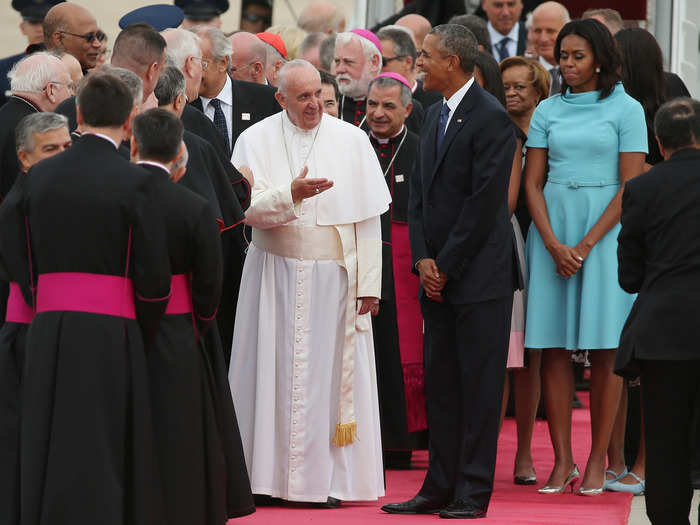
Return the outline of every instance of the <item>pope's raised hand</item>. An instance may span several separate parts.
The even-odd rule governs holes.
[[[329,189],[333,186],[333,182],[325,178],[307,178],[308,172],[308,168],[306,165],[299,176],[292,181],[291,186],[291,192],[293,201],[298,202],[303,199],[315,196]]]

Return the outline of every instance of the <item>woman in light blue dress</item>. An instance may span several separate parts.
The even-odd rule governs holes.
[[[625,93],[619,75],[620,58],[614,40],[606,28],[596,20],[577,20],[566,24],[558,36],[554,51],[563,75],[561,93],[541,102],[533,114],[527,145],[525,188],[533,223],[528,234],[526,247],[529,276],[525,347],[544,349],[542,372],[545,404],[556,463],[541,493],[563,492],[580,477],[571,449],[571,402],[573,395],[572,350],[590,350],[592,448],[578,494],[594,496],[603,492],[606,453],[621,392],[621,380],[612,371],[621,330],[635,297],[625,293],[618,285],[616,255],[623,183],[643,171],[647,142],[645,117],[641,105]]]

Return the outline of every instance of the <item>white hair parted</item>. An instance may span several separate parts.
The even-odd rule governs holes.
[[[37,52],[22,59],[13,66],[7,75],[10,80],[11,91],[16,92],[40,92],[45,88],[48,83],[58,81],[58,75],[63,72],[67,72],[66,68],[62,61],[53,54],[49,52]]]
[[[377,56],[379,61],[378,68],[375,73],[378,74],[382,68],[382,55],[378,48],[371,42],[367,39],[349,31],[347,32],[339,33],[336,38],[335,49],[343,47],[354,41],[360,42],[360,44],[367,63],[371,61],[374,56]]]
[[[202,38],[207,38],[213,47],[211,52],[214,60],[220,60],[224,58],[227,58],[230,64],[230,58],[233,53],[233,48],[231,43],[226,36],[220,29],[210,26],[198,25],[188,29]]]
[[[296,71],[300,69],[308,69],[316,73],[320,82],[320,75],[317,69],[309,62],[303,59],[294,59],[284,64],[278,73],[278,91],[286,96],[287,94],[287,90],[290,78],[293,78]]]
[[[187,58],[192,57],[201,58],[202,54],[200,46],[200,39],[198,35],[188,30],[177,28],[168,28],[161,32],[167,42],[166,53],[166,59],[170,64],[179,69],[184,67]]]

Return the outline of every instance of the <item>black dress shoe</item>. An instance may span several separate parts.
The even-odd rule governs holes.
[[[329,509],[335,509],[340,508],[341,504],[341,500],[329,496],[325,503],[313,503],[314,508]]]
[[[387,504],[382,506],[381,510],[388,513],[403,514],[434,514],[439,512],[445,506],[444,503],[430,500],[420,495],[417,495],[410,500],[404,502]]]
[[[484,518],[486,515],[486,511],[474,505],[465,503],[463,500],[456,500],[439,512],[439,518],[456,519],[473,519]]]

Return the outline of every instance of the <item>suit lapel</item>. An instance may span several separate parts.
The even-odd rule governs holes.
[[[431,184],[434,177],[442,162],[451,143],[459,132],[469,119],[469,114],[475,102],[477,96],[476,91],[480,89],[475,80],[456,109],[450,120],[444,137],[440,149],[437,153],[434,164],[428,179],[428,184]],[[433,138],[433,150],[436,145],[437,124],[436,122]]]
[[[198,98],[191,102],[191,105],[203,113],[203,105],[201,99],[202,98]]]

